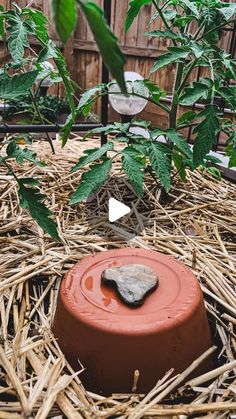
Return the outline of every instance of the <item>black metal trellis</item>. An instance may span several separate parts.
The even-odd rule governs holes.
[[[4,122],[0,127],[0,134],[7,133],[40,133],[59,132],[63,126],[59,124],[21,125],[9,125]],[[108,99],[108,95],[102,97],[101,110],[101,124],[91,123],[89,124],[81,123],[73,125],[72,132],[86,132],[91,130],[91,129],[106,125],[108,122],[108,108],[109,104]],[[234,25],[228,28],[224,28],[224,32],[232,32],[229,49],[229,53],[234,59],[236,56],[236,22]],[[105,16],[109,25],[111,24],[111,12],[112,8],[111,4],[111,0],[103,0],[103,7]],[[109,72],[105,65],[102,61],[102,83],[109,83]],[[224,112],[226,111],[226,107],[227,105],[224,99],[216,98],[216,102],[220,109]],[[105,144],[107,140],[106,134],[101,134],[101,145]],[[188,131],[187,139],[190,143],[192,135],[192,128],[190,127]],[[216,150],[218,149],[220,141],[220,133],[217,138],[217,142],[214,148]],[[226,76],[223,83],[228,84],[230,81]],[[200,75],[200,67],[198,70],[197,78],[199,81]],[[196,104],[192,106],[193,111],[197,106]]]

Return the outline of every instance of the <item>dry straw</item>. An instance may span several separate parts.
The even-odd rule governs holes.
[[[144,198],[135,198],[126,178],[120,174],[120,165],[116,164],[112,177],[99,192],[86,203],[70,208],[68,202],[79,181],[80,174],[69,175],[69,170],[86,147],[91,148],[96,141],[80,142],[75,138],[61,151],[58,143],[56,156],[52,156],[46,143],[35,144],[35,148],[48,165],[45,169],[33,168],[29,165],[17,167],[19,175],[38,176],[42,179],[43,189],[49,197],[49,205],[54,212],[61,238],[61,243],[55,243],[37,227],[26,212],[19,208],[15,182],[2,168],[0,174],[0,249],[0,314],[1,318],[0,341],[0,419],[7,419],[35,417],[39,419],[54,417],[65,417],[73,419],[112,418],[185,418],[189,417],[222,418],[234,417],[236,410],[236,365],[235,361],[236,337],[234,329],[236,322],[236,187],[226,181],[216,181],[206,174],[196,173],[190,175],[186,184],[176,182],[171,192],[171,202],[164,206],[159,202],[160,194],[158,185],[147,179]],[[194,270],[202,287],[214,338],[214,346],[177,377],[171,369],[146,397],[137,394],[117,395],[107,398],[87,392],[81,384],[80,375],[84,369],[78,362],[78,371],[73,371],[66,361],[50,329],[55,309],[59,284],[64,272],[80,259],[94,252],[123,247],[140,247],[163,252],[179,259]],[[123,201],[132,207],[132,213],[115,225],[109,224],[107,218],[107,203],[111,196]],[[215,370],[189,381],[189,374],[212,351],[216,356]]]

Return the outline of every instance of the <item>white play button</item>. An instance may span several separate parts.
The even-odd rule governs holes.
[[[109,220],[110,222],[114,222],[126,215],[130,213],[131,209],[130,208],[119,201],[113,198],[110,198],[109,201]]]

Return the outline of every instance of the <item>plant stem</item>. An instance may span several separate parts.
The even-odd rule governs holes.
[[[226,26],[227,25],[231,24],[232,23],[236,22],[236,19],[235,18],[227,22],[225,22],[211,29],[205,33],[200,37],[196,39],[197,42],[201,40],[207,36],[211,33]]]
[[[1,162],[9,171],[9,173],[13,176],[17,183],[18,183],[18,179],[13,170],[8,164],[4,158]]]
[[[187,124],[178,126],[176,129],[179,130],[187,128],[191,128],[197,125],[198,125],[197,121],[196,123]]]
[[[177,115],[179,103],[178,105],[178,92],[181,84],[184,68],[184,62],[182,59],[178,64],[176,74],[175,85],[174,83],[173,93],[172,104],[170,113],[169,118],[169,128],[171,128],[176,129]]]
[[[205,25],[205,21],[203,21],[200,25],[193,37],[194,40],[196,40],[201,31]]]
[[[35,111],[42,124],[44,124],[44,120],[42,116],[38,107],[37,101],[34,96],[34,95],[31,90],[30,93],[30,94]],[[46,131],[45,134],[50,145],[52,150],[53,154],[55,154],[55,150],[53,145],[52,140],[48,133]]]
[[[147,97],[140,95],[136,93],[129,93],[130,96],[133,96],[138,97],[144,99],[145,99],[151,103],[156,104],[154,105],[158,106],[162,109],[169,114],[171,111],[171,109],[167,106],[158,102],[158,103],[155,101]],[[105,96],[106,95],[110,93],[106,92],[108,91],[101,93],[92,98],[91,100],[86,103],[87,105],[91,104],[101,97]],[[110,94],[115,95],[119,95],[122,93],[118,92],[113,92]]]
[[[187,82],[190,75],[197,62],[199,59],[198,57],[190,66],[185,77],[180,85],[178,89],[178,94],[179,96],[185,86],[186,82]]]
[[[163,13],[161,8],[160,8],[156,2],[156,0],[152,0],[152,2],[160,16],[160,17],[164,24],[166,28],[166,29],[171,30],[171,29]],[[173,39],[172,41],[175,46],[177,46],[177,42]]]

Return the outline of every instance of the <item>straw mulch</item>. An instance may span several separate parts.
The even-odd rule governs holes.
[[[144,199],[136,199],[124,175],[120,175],[120,165],[116,165],[112,177],[100,191],[86,204],[70,207],[67,202],[78,184],[80,174],[69,175],[69,170],[76,161],[84,148],[94,146],[94,141],[81,142],[74,139],[62,151],[56,143],[57,153],[52,156],[46,142],[35,144],[35,148],[48,165],[44,170],[27,165],[17,167],[18,173],[27,176],[41,176],[44,191],[49,197],[49,205],[54,212],[62,242],[55,243],[37,227],[25,211],[19,208],[15,181],[1,168],[0,176],[0,218],[0,268],[1,277],[0,288],[0,312],[1,318],[0,341],[0,418],[24,418],[35,417],[39,419],[54,417],[83,418],[184,418],[190,417],[233,418],[236,412],[236,363],[235,359],[236,337],[234,329],[236,321],[236,187],[226,181],[216,181],[206,174],[192,173],[185,185],[176,180],[171,193],[172,201],[163,207],[159,201],[160,194],[158,185],[147,177]],[[144,399],[141,395],[115,395],[107,399],[85,391],[80,380],[80,374],[84,366],[78,365],[78,371],[73,371],[67,363],[50,329],[55,309],[59,284],[64,272],[80,259],[89,254],[125,246],[141,247],[162,252],[177,258],[193,269],[202,286],[214,340],[214,346],[179,376],[170,371]],[[108,200],[111,195],[132,207],[132,213],[115,224],[110,224],[107,219]],[[206,374],[190,381],[187,375],[212,351],[215,355],[215,369]]]

